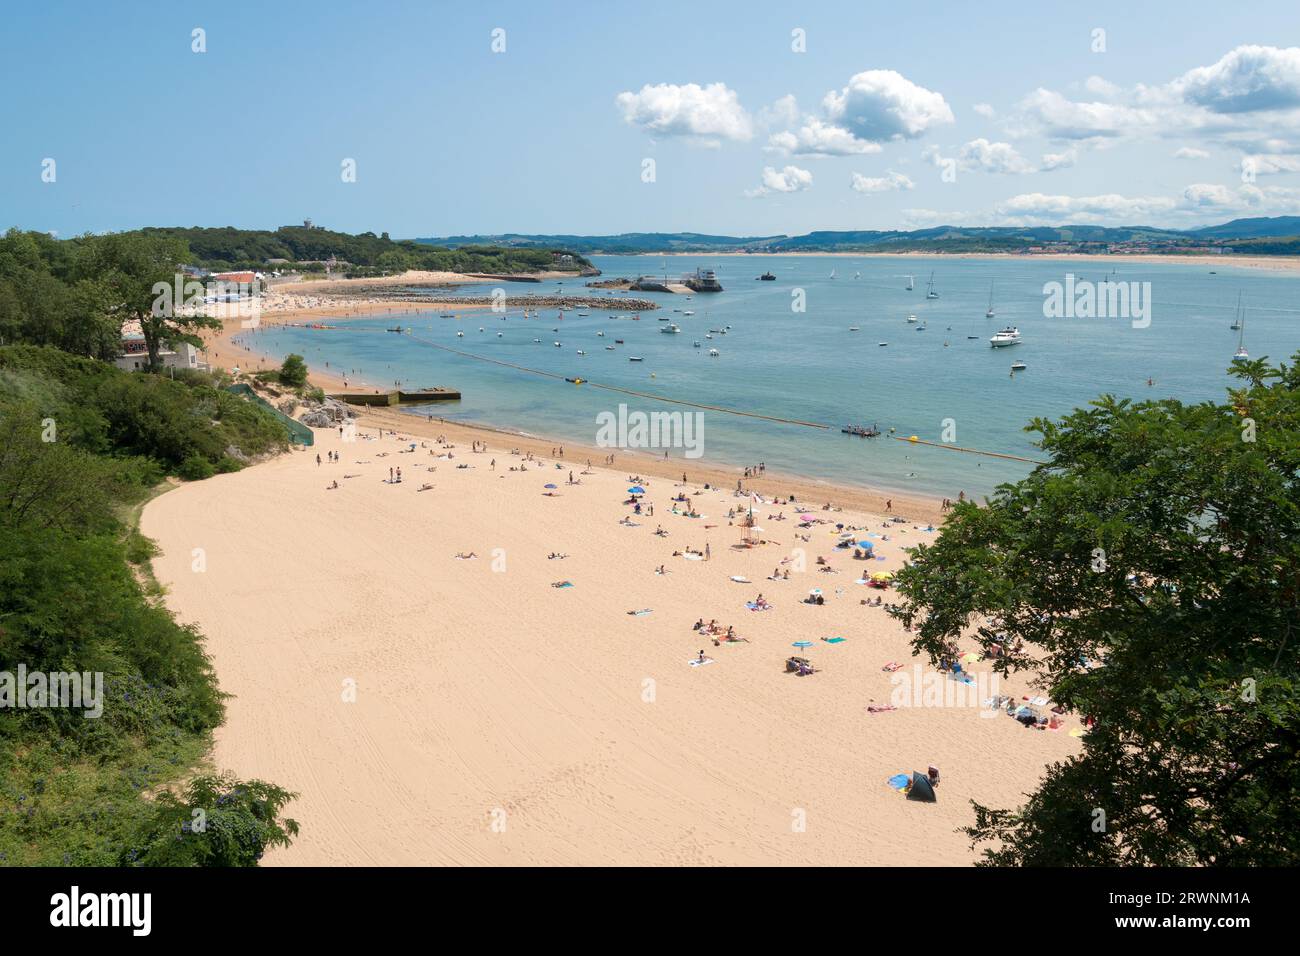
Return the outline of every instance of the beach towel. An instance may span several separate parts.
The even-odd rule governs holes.
[[[551,586],[554,588],[569,588],[574,587],[573,582],[567,581],[553,582]]]
[[[837,636],[835,637],[825,638],[823,639],[826,643],[833,644],[841,643],[846,641],[846,639],[842,637]]]
[[[769,604],[760,606],[752,602],[747,602],[746,607],[752,611],[763,611],[768,610],[773,606]]]
[[[685,553],[681,556],[688,560],[699,561],[703,560],[703,556],[689,553]]]
[[[868,714],[874,714],[898,710],[898,707],[891,705],[870,705],[867,709]]]
[[[635,616],[642,616],[651,613],[653,609],[645,608],[646,609],[632,610],[627,612],[628,615]]]
[[[1048,704],[1048,698],[1041,696],[1037,696],[1030,699],[1030,703],[1037,706],[1044,706]]]
[[[734,575],[729,578],[732,582],[741,583],[745,583],[747,584],[752,583],[749,579],[743,576],[738,576]]]
[[[908,783],[911,779],[911,774],[907,773],[900,773],[888,778],[887,785],[893,789],[901,791],[905,789]]]
[[[882,671],[889,672],[895,672],[902,669],[903,665],[892,661],[887,663],[882,667]]]
[[[700,666],[712,663],[715,661],[711,658],[707,657],[702,660],[698,658],[693,658],[688,661],[689,666]]]

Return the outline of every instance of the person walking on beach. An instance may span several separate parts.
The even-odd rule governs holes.
[[[705,555],[705,561],[711,560],[711,550],[710,546],[708,542],[706,542]]]
[[[317,454],[316,457],[316,464],[319,466],[317,467],[321,466],[321,458],[319,454]]]

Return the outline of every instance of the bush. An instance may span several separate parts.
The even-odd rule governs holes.
[[[177,470],[178,476],[187,481],[193,481],[202,480],[213,476],[217,471],[207,458],[197,454],[186,457]]]

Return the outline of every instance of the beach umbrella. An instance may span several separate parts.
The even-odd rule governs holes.
[[[868,550],[873,550],[874,546],[873,542],[864,540],[857,542],[857,546],[863,549]]]
[[[556,489],[558,486],[553,483],[548,483],[543,486],[547,489]]]
[[[883,571],[874,573],[871,576],[872,580],[881,581],[892,581],[894,577],[892,572]]]
[[[628,489],[628,493],[635,494],[645,494],[645,489],[639,485],[635,485]]]
[[[792,643],[792,646],[799,648],[805,648],[813,646],[813,642],[800,640]]]

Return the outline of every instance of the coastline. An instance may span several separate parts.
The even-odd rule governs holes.
[[[690,460],[662,457],[651,453],[616,449],[614,468],[676,481],[683,475],[725,489],[733,489],[740,479],[746,488],[768,496],[795,496],[798,501],[877,513],[891,513],[938,526],[944,518],[941,498],[881,487],[847,485],[804,475],[766,472],[755,478],[743,478],[744,467],[705,458]],[[379,428],[406,432],[426,440],[445,435],[461,442],[481,441],[499,455],[514,447],[538,455],[549,455],[552,448],[565,447],[571,460],[600,464],[612,450],[549,436],[528,433],[504,423],[464,423],[427,413],[354,406],[358,428]],[[324,316],[345,320],[397,312],[405,314],[444,310],[445,305],[394,306],[389,302],[329,304],[302,310],[283,310],[261,318],[262,328],[299,323]],[[240,327],[240,319],[226,319],[220,332],[210,337],[205,353],[210,366],[230,370],[232,357],[256,359],[259,369],[274,367],[275,361],[270,355],[239,347],[231,339],[247,330]],[[360,378],[345,378],[329,370],[309,367],[307,380],[327,393],[366,390],[378,393],[390,390]],[[456,308],[481,309],[487,306],[475,305]]]
[[[736,250],[727,252],[649,252],[629,254],[607,253],[590,253],[596,255],[624,258],[639,256],[673,257],[742,256],[753,259],[770,258],[833,257],[841,258],[960,259],[1017,260],[1034,261],[1043,260],[1120,263],[1124,262],[1234,266],[1281,272],[1300,272],[1300,256],[1251,256],[1192,254],[1187,255],[1145,254],[1051,253],[1027,255],[1014,253],[888,252],[749,252]]]

